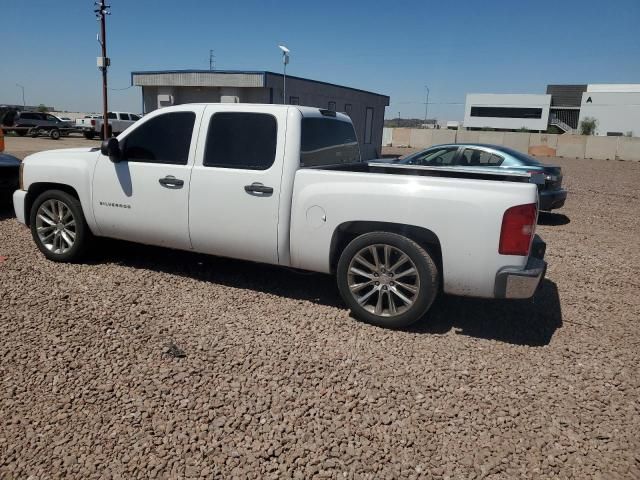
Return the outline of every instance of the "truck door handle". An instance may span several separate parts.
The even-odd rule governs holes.
[[[244,188],[247,193],[257,193],[272,194],[273,192],[273,188],[271,187],[265,186],[261,183],[257,182],[255,182],[250,185],[246,185]]]
[[[168,175],[163,178],[159,178],[159,182],[163,187],[173,189],[179,189],[183,187],[184,183],[183,179],[178,179],[171,175]]]

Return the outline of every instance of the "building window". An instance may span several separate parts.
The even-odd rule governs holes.
[[[211,119],[207,134],[205,152],[203,164],[210,167],[261,170],[265,170],[271,167],[275,160],[277,137],[277,121],[272,115],[259,113],[229,112],[215,113]]]
[[[329,102],[328,103],[328,110],[332,111],[336,111],[336,102],[332,101],[331,101]]]
[[[299,97],[295,96],[290,96],[289,100],[289,104],[292,105],[300,105],[300,102]]]
[[[352,108],[352,104],[345,104],[344,108],[344,112],[348,115],[351,116]]]
[[[365,124],[364,143],[367,144],[372,144],[372,137],[373,119],[374,109],[371,107],[367,107],[366,110],[365,120]]]
[[[512,107],[486,107],[472,106],[470,116],[475,117],[511,118],[530,119],[540,119],[542,116],[542,108]]]

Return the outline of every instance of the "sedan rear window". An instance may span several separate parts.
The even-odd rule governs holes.
[[[500,147],[500,150],[510,155],[520,161],[523,165],[538,166],[543,165],[542,163],[533,157],[511,148],[505,147]]]

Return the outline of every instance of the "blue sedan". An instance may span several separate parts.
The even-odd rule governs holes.
[[[394,160],[394,163],[410,165],[436,166],[470,168],[486,168],[499,171],[524,171],[534,173],[543,173],[545,177],[545,183],[539,186],[539,209],[548,211],[560,208],[564,205],[568,191],[562,188],[562,175],[561,166],[547,165],[528,155],[507,147],[484,144],[444,144],[431,147],[425,150]]]

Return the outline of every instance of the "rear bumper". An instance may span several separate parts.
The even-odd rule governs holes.
[[[27,192],[23,190],[16,190],[13,194],[13,205],[17,220],[21,223],[26,224],[25,200]]]
[[[540,210],[549,210],[561,208],[565,203],[567,195],[567,191],[563,189],[558,190],[540,191],[539,194],[539,206]]]
[[[494,294],[496,298],[524,299],[532,297],[535,293],[546,272],[547,264],[543,259],[546,248],[546,245],[537,234],[532,245],[531,254],[524,269],[516,267],[505,267],[497,273],[495,283]]]

